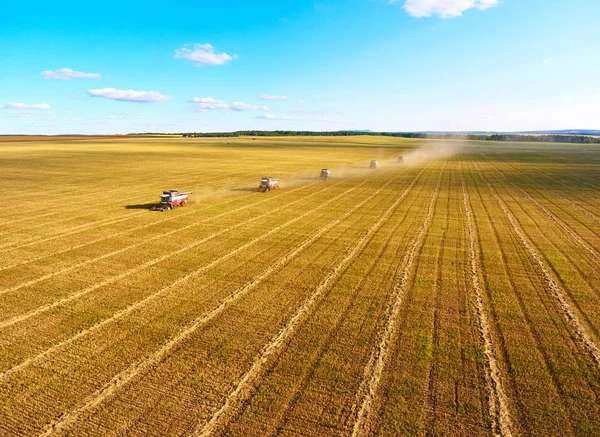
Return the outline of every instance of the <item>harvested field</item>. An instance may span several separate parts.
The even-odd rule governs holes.
[[[412,140],[386,137],[293,137],[186,139],[174,137],[7,137],[0,140],[0,180],[5,198],[0,220],[0,435],[37,435],[356,436],[422,435],[497,436],[600,436],[600,147],[579,145]],[[166,188],[194,191],[191,204],[164,213],[149,211]],[[261,194],[254,190],[263,175],[281,177],[281,189]],[[333,170],[329,182],[317,179],[323,166]],[[367,169],[371,158],[381,163],[376,170]]]

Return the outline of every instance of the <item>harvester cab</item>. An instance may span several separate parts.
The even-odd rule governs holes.
[[[328,169],[322,169],[320,173],[320,179],[323,180],[328,180],[331,176],[331,171]]]
[[[378,165],[378,164],[377,160],[372,160],[369,167],[372,169],[376,169]]]
[[[399,155],[397,162],[400,163],[404,163],[404,159],[402,155],[400,157]]]
[[[154,211],[165,211],[181,206],[185,206],[189,201],[189,196],[193,192],[180,192],[177,190],[168,190],[163,192],[160,197],[160,203],[151,209]]]
[[[257,191],[262,192],[270,191],[279,188],[279,180],[275,178],[271,177],[263,177],[259,186],[257,190]]]

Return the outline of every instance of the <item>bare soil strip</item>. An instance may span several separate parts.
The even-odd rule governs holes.
[[[230,393],[222,407],[214,413],[210,420],[205,424],[199,424],[194,431],[193,436],[207,436],[216,431],[219,427],[243,402],[252,392],[253,383],[260,374],[265,363],[284,346],[287,340],[296,330],[307,317],[332,283],[364,249],[373,236],[389,218],[414,186],[414,181],[393,204],[388,208],[380,219],[368,229],[366,233],[356,245],[317,287],[313,293],[300,307],[286,325],[264,348],[260,356],[256,358],[249,370],[245,373],[234,390]]]
[[[523,245],[527,250],[538,268],[548,288],[554,297],[559,309],[563,315],[567,325],[571,331],[572,335],[580,342],[584,349],[592,358],[595,362],[597,366],[600,366],[600,350],[589,334],[587,330],[580,320],[567,300],[563,291],[543,261],[541,257],[528,240],[514,216],[489,182],[482,176],[488,188],[509,221],[515,233]]]
[[[493,342],[489,323],[483,299],[483,293],[479,278],[479,271],[477,263],[477,254],[475,229],[473,225],[473,215],[469,205],[468,193],[466,187],[466,183],[463,175],[462,184],[463,204],[468,226],[471,270],[471,275],[476,313],[483,344],[486,363],[485,373],[489,395],[489,403],[490,415],[494,434],[507,437],[513,435],[512,431],[513,427],[507,397],[504,389]]]
[[[210,311],[201,315],[183,329],[166,343],[158,350],[144,360],[130,367],[114,377],[110,382],[87,398],[82,406],[47,425],[41,435],[48,436],[76,422],[85,412],[95,408],[116,393],[120,388],[144,373],[164,359],[176,346],[187,338],[200,327],[216,317],[274,273],[293,259],[327,232],[350,216],[384,190],[392,181],[377,189],[373,194],[327,225],[293,250],[289,252],[261,274],[245,285],[232,293],[217,306]],[[328,204],[359,186],[357,186],[328,201]],[[420,174],[419,174],[407,189],[406,194],[413,187]],[[310,211],[302,215],[306,216],[314,211]],[[123,311],[131,312],[129,308]],[[323,204],[319,208],[327,205]],[[301,218],[297,217],[294,221]]]
[[[281,225],[229,252],[225,255],[176,280],[172,283],[141,300],[131,305],[116,313],[111,317],[87,329],[81,331],[76,335],[56,344],[39,354],[24,361],[0,374],[0,382],[11,375],[41,360],[62,348],[122,318],[158,298],[192,278],[201,274],[211,268],[232,257],[263,239],[324,207],[343,196],[357,189],[367,182],[364,182],[331,199],[325,203]],[[337,224],[359,208],[355,207],[349,212],[340,217],[335,223]],[[318,233],[321,235],[335,225],[331,225]],[[365,203],[375,195],[361,203],[361,205]]]
[[[590,254],[595,259],[600,262],[600,255],[591,247],[565,223],[551,212],[528,193],[520,187],[519,187],[508,179],[503,172],[496,168],[496,169],[503,178],[505,180],[520,191],[526,198],[530,201],[551,220],[559,225],[570,237]]]
[[[116,255],[146,244],[152,241],[159,240],[182,231],[196,227],[227,215],[233,214],[245,209],[268,201],[273,199],[267,198],[258,202],[240,207],[231,211],[228,211],[173,230],[159,234],[153,237],[144,238],[141,242],[126,246],[98,257],[89,259],[85,261],[53,272],[37,278],[6,289],[0,289],[0,296],[7,293],[16,291],[25,287],[33,285],[61,274],[76,270],[82,267]],[[138,229],[148,227],[158,223],[153,223],[136,228]],[[307,187],[302,187],[288,192],[290,193]],[[200,211],[192,211],[185,214],[195,213]],[[117,234],[114,234],[107,238],[112,238]],[[183,216],[180,213],[179,217]],[[220,234],[213,234],[216,236]],[[125,231],[130,232],[131,230]]]
[[[302,198],[286,204],[245,221],[236,224],[202,239],[198,240],[179,249],[146,262],[134,268],[92,285],[68,296],[30,311],[0,322],[0,329],[19,323],[43,313],[77,299],[97,289],[122,279],[142,270],[152,266],[176,255],[184,252],[207,242],[225,233],[272,214],[278,211],[303,201],[324,191],[328,190],[334,186],[322,190],[316,191]],[[162,233],[161,237],[165,236]]]
[[[352,414],[357,416],[353,429],[352,436],[361,436],[370,434],[373,410],[373,406],[391,343],[396,332],[397,321],[404,298],[408,281],[415,256],[430,225],[433,216],[435,204],[437,200],[444,170],[442,170],[435,189],[427,209],[427,214],[417,234],[414,238],[409,252],[405,256],[402,263],[403,269],[402,274],[391,295],[386,312],[387,316],[387,322],[385,330],[377,346],[373,351],[365,368],[362,382],[357,393],[357,399],[352,409]]]

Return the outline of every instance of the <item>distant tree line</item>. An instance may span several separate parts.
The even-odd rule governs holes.
[[[257,137],[266,136],[272,137],[281,136],[355,136],[362,135],[425,139],[461,139],[487,141],[528,142],[547,142],[591,144],[600,144],[600,138],[591,136],[550,134],[546,135],[504,134],[473,134],[439,133],[384,132],[339,131],[273,131],[251,130],[249,131],[223,132],[210,132],[204,133],[200,132],[188,133],[182,133],[183,137],[189,138],[193,137],[216,138],[253,136]]]

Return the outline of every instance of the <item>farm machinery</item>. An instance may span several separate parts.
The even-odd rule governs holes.
[[[401,163],[402,164],[404,163],[404,159],[402,155],[401,154],[398,158],[397,163]]]
[[[378,165],[378,164],[377,160],[372,160],[370,163],[369,168],[374,169],[376,169]]]
[[[323,168],[325,169],[322,169],[319,176],[321,180],[328,180],[331,176],[331,170],[327,169]]]
[[[279,180],[275,178],[271,177],[263,177],[261,180],[259,187],[258,186],[257,191],[261,192],[265,192],[273,190],[277,188],[279,188]]]
[[[160,197],[160,203],[151,209],[154,211],[159,211],[163,212],[180,206],[185,206],[189,201],[189,196],[193,192],[180,192],[177,190],[168,190],[163,192],[163,193]]]

